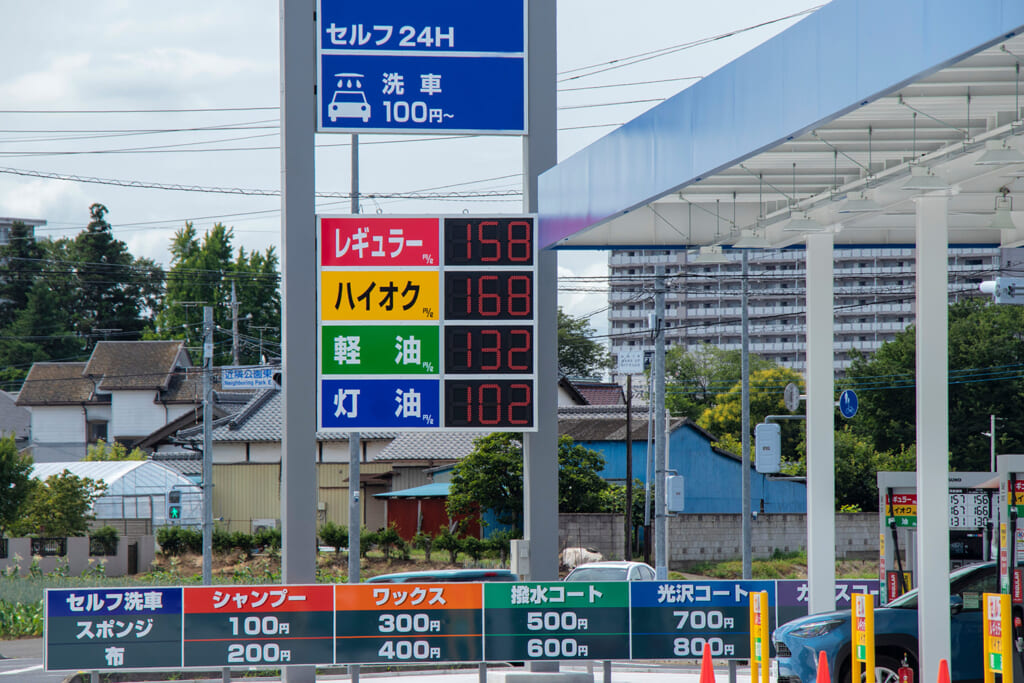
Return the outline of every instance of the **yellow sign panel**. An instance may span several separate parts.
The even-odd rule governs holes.
[[[438,321],[439,299],[439,273],[435,270],[422,271],[322,271],[320,287],[321,297],[321,319],[325,321]]]

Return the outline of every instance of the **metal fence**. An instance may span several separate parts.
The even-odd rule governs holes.
[[[50,537],[31,538],[31,551],[33,556],[47,557],[52,556],[67,556],[67,539],[63,537]]]

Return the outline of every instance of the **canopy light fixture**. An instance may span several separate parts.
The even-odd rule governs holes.
[[[910,164],[910,178],[900,188],[909,191],[918,191],[922,192],[948,190],[950,189],[949,185],[935,174],[930,167],[914,164]]]
[[[793,214],[790,220],[783,226],[783,231],[790,232],[822,232],[827,230],[827,227],[816,221],[805,211],[801,211]]]
[[[838,213],[844,214],[851,213],[865,213],[881,211],[883,207],[872,199],[866,191],[849,193],[843,206],[838,209]]]
[[[991,223],[987,226],[989,229],[1010,230],[1016,230],[1016,226],[1012,219],[1012,199],[1009,195],[1009,189],[1005,186],[1000,188],[999,193],[996,197],[995,202],[995,213]]]
[[[704,246],[700,247],[699,252],[691,263],[708,265],[717,264],[725,264],[729,262],[728,258],[720,245],[712,245],[710,246]]]
[[[751,229],[743,229],[739,239],[733,244],[733,248],[739,249],[772,248],[773,244],[761,236]]]
[[[990,140],[985,141],[985,150],[982,154],[975,162],[976,165],[1002,165],[1019,164],[1024,163],[1024,154],[1022,154],[1016,149],[1008,144],[1007,140]]]

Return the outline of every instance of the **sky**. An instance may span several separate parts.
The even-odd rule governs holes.
[[[190,220],[201,235],[219,221],[233,229],[235,249],[262,250],[280,245],[280,198],[258,194],[280,188],[279,113],[279,5],[277,0],[180,0],[174,3],[140,3],[135,0],[57,0],[47,3],[0,0],[0,41],[5,47],[0,66],[0,216],[46,220],[38,237],[72,236],[86,227],[91,203],[104,203],[115,236],[126,243],[131,254],[168,266],[170,238]],[[558,159],[565,158],[799,20],[822,0],[633,0],[558,0]],[[361,202],[364,214],[521,213],[522,144],[516,136],[365,135],[360,135],[360,192],[410,195]],[[574,286],[572,277],[606,275],[606,251],[560,253],[560,304],[572,315],[587,316],[599,335],[607,332],[607,298],[599,285]],[[316,168],[318,192],[347,192],[351,188],[349,135],[318,134]],[[318,214],[348,213],[349,199],[318,199]]]

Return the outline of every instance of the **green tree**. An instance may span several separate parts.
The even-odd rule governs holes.
[[[684,416],[697,421],[706,409],[714,405],[719,396],[727,391],[741,380],[741,352],[737,350],[724,350],[709,344],[702,344],[694,350],[687,350],[681,346],[670,347],[666,352],[665,368],[666,378],[666,404],[673,415]],[[772,368],[776,364],[751,353],[748,360],[750,374]]]
[[[149,259],[134,259],[123,242],[113,237],[111,225],[106,220],[107,209],[103,204],[95,203],[90,206],[90,221],[86,229],[78,234],[70,245],[69,256],[73,262],[76,287],[75,298],[68,302],[73,313],[74,327],[82,335],[103,338],[103,333],[97,330],[115,330],[119,333],[139,333],[149,324],[152,311],[162,291],[162,270]]]
[[[95,444],[88,446],[86,457],[82,459],[85,461],[142,461],[147,459],[146,453],[137,447],[129,452],[126,446],[116,441],[108,445],[104,440],[100,440]]]
[[[0,438],[0,538],[22,517],[22,509],[33,487],[31,476],[33,463],[29,455],[18,452],[13,433]]]
[[[278,258],[272,247],[263,252],[247,252],[240,248],[232,259],[233,230],[217,222],[201,239],[192,223],[186,223],[185,227],[176,232],[171,242],[172,263],[167,276],[166,297],[156,316],[155,331],[148,336],[152,338],[184,339],[189,347],[200,347],[202,313],[200,309],[204,304],[214,307],[214,323],[221,329],[232,329],[231,292],[234,285],[240,323],[240,360],[244,363],[260,363],[260,338],[265,349],[273,349],[269,356],[276,356],[280,338],[280,304]],[[232,362],[230,344],[218,343],[215,364],[228,364]],[[262,330],[263,335],[246,334],[246,330]]]
[[[495,433],[476,439],[473,451],[456,465],[452,474],[447,507],[450,518],[474,514],[483,510],[492,510],[500,523],[521,529],[523,509],[522,481],[523,463],[521,435],[512,433]],[[563,512],[596,512],[602,509],[603,500],[602,493],[609,484],[597,474],[604,468],[604,459],[600,453],[577,444],[568,436],[561,436],[558,445],[559,475],[559,510]]]
[[[85,536],[88,530],[88,523],[93,517],[90,513],[92,504],[107,488],[104,483],[75,475],[65,469],[61,474],[51,475],[43,482],[33,480],[27,504],[23,508],[23,516],[13,526],[14,533],[21,535],[50,536]]]
[[[749,373],[750,421],[751,430],[768,415],[789,414],[784,405],[783,394],[785,386],[791,382],[802,385],[802,379],[798,373],[788,368],[773,367]],[[731,436],[737,443],[741,442],[742,392],[741,382],[737,382],[729,391],[719,397],[715,405],[705,410],[697,421],[700,426],[720,437]],[[803,437],[804,425],[795,421],[782,422],[782,456],[796,452],[796,447]]]
[[[566,313],[559,306],[557,327],[559,372],[563,375],[573,377],[589,377],[597,375],[611,364],[609,354],[603,345],[593,339],[596,332],[585,317],[575,317]]]
[[[1024,415],[1017,409],[1024,392],[1024,380],[1014,369],[1024,363],[1024,307],[996,305],[981,299],[968,299],[949,306],[949,440],[951,469],[961,471],[985,471],[989,469],[990,439],[981,433],[989,430],[989,415],[1001,417],[997,429],[997,453],[1021,452],[1024,447]],[[909,327],[868,357],[856,355],[839,388],[855,388],[860,399],[858,415],[849,422],[851,430],[870,441],[878,452],[898,452],[916,441],[915,386],[915,328]]]
[[[20,221],[16,221],[11,225],[9,242],[0,247],[0,261],[3,265],[4,276],[0,281],[0,329],[10,326],[18,312],[26,306],[28,293],[44,268],[45,251],[35,239],[33,230]]]

